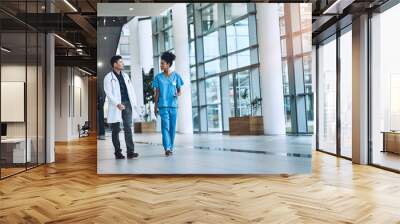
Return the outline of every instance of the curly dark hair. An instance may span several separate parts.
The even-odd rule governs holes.
[[[169,52],[164,52],[163,54],[162,52],[161,59],[162,60],[163,60],[168,64],[171,66],[173,65],[173,61],[174,61],[176,57],[173,53]]]

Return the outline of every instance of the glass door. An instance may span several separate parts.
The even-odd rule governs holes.
[[[244,71],[242,71],[237,73],[235,76],[236,87],[235,90],[235,96],[237,104],[236,111],[236,116],[240,117],[244,116],[248,116],[251,115],[251,106],[250,79],[250,75],[248,70]]]
[[[337,127],[336,118],[337,85],[336,59],[336,36],[333,36],[325,42],[319,45],[318,50],[318,141],[318,149],[331,153],[336,154],[337,149],[336,140]]]

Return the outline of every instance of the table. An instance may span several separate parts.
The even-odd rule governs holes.
[[[6,160],[6,163],[22,163],[31,162],[31,147],[32,141],[28,138],[25,142],[25,138],[8,138],[4,139],[1,139],[1,157]],[[25,144],[28,143],[26,149],[26,153],[25,150]]]
[[[383,148],[382,152],[389,152],[393,153],[400,154],[400,132],[398,131],[384,131],[380,133],[383,133]]]

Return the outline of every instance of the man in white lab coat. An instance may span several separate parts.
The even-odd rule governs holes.
[[[133,87],[133,83],[128,75],[122,72],[123,66],[123,61],[121,56],[117,55],[111,58],[111,65],[113,70],[106,75],[104,79],[104,90],[108,99],[108,113],[107,122],[111,125],[112,131],[112,140],[115,151],[114,154],[116,159],[124,159],[125,157],[122,153],[119,137],[120,127],[120,121],[123,125],[126,146],[127,158],[130,159],[138,157],[138,153],[134,153],[134,146],[132,132],[133,120],[138,118],[138,110],[136,98]]]

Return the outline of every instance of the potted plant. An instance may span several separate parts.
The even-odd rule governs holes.
[[[146,74],[143,69],[142,71],[143,83],[143,102],[144,100],[143,117],[142,122],[135,122],[135,133],[154,132],[156,131],[155,117],[153,114],[152,110],[154,103],[154,90],[152,86],[152,82],[154,77],[154,70],[153,68]]]
[[[252,100],[250,104],[251,104],[252,115],[239,117],[230,117],[229,120],[229,128],[230,126],[229,133],[231,135],[263,135],[264,133],[263,122],[263,117],[261,116],[257,116],[257,114],[261,114],[261,111],[260,111],[262,99],[259,97],[257,97]],[[248,96],[248,91],[245,89],[241,94],[242,99],[246,99]]]

